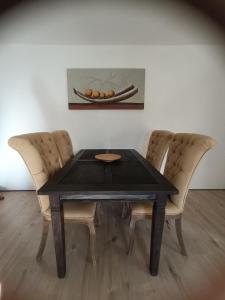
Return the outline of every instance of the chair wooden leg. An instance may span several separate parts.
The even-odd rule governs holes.
[[[138,220],[136,220],[131,216],[130,226],[129,231],[130,229],[129,234],[130,239],[129,242],[129,248],[127,253],[129,256],[132,252],[134,247],[134,236],[136,221]]]
[[[167,219],[166,222],[167,227],[170,231],[171,229],[171,227],[170,220]]]
[[[122,209],[122,213],[121,218],[124,219],[129,215],[130,210],[130,206],[129,202],[124,202],[123,205]]]
[[[176,219],[175,220],[176,232],[179,244],[181,249],[181,253],[183,256],[187,256],[187,252],[185,246],[182,234],[182,218],[180,217]]]
[[[98,202],[96,208],[95,218],[95,222],[96,226],[100,226],[99,227],[101,226],[102,208],[102,203],[100,202]]]
[[[90,223],[89,222],[88,226],[90,234],[90,250],[92,261],[94,266],[96,266],[95,248],[96,240],[96,234],[95,230],[94,221]]]
[[[121,218],[124,219],[126,215],[127,209],[125,201],[123,204],[122,202],[122,213]]]
[[[42,233],[41,241],[39,247],[36,257],[36,260],[39,261],[41,260],[43,252],[45,248],[47,238],[49,229],[49,222],[45,220],[43,220],[43,224]]]

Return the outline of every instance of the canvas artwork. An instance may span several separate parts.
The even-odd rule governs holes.
[[[69,109],[144,109],[145,74],[145,69],[67,69],[68,93]]]

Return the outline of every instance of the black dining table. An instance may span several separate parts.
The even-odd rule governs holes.
[[[79,201],[109,202],[113,201],[118,202],[153,202],[153,210],[151,231],[150,258],[149,270],[152,276],[158,275],[161,245],[165,218],[165,207],[169,196],[178,193],[177,189],[158,171],[142,156],[136,150],[130,149],[82,149],[61,169],[44,184],[38,191],[38,195],[48,195],[50,200],[51,216],[55,248],[58,278],[65,278],[66,270],[65,239],[64,226],[63,202],[68,201],[78,202]],[[95,159],[95,154],[112,153],[121,155],[121,159],[117,161],[110,163],[99,161]]]

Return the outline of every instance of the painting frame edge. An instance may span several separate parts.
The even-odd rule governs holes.
[[[146,77],[146,69],[142,67],[132,68],[125,68],[127,67],[121,68],[83,68],[77,67],[79,68],[68,68],[66,69],[67,75],[67,84],[68,90],[67,88],[68,96],[68,109],[71,110],[122,110],[144,110],[145,90],[146,83],[145,85]],[[69,102],[69,93],[68,72],[72,70],[139,70],[143,71],[144,75],[143,88],[143,102],[137,103],[138,102],[131,103],[133,102],[127,102],[123,103],[119,102],[113,103],[77,103]]]

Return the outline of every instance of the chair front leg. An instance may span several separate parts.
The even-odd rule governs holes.
[[[90,250],[92,261],[94,266],[96,266],[95,248],[96,240],[96,233],[94,223],[94,219],[93,221],[87,224],[89,229],[90,235]]]
[[[48,221],[43,218],[42,231],[42,235],[41,240],[38,251],[36,256],[36,260],[39,261],[41,260],[43,252],[45,248],[47,238],[49,229],[49,221]]]
[[[181,253],[183,256],[187,256],[187,252],[185,246],[182,233],[182,218],[180,215],[179,217],[175,219],[176,232],[179,244],[181,249]]]

